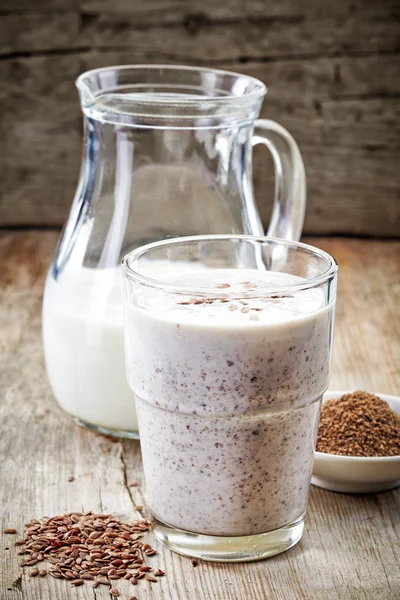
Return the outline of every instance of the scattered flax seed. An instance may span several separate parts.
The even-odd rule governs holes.
[[[229,310],[231,311],[235,311],[239,309],[238,308],[237,305],[232,304],[229,306]]]
[[[322,405],[320,422],[317,440],[317,451],[339,455],[367,457],[382,456],[395,456],[400,455],[400,415],[391,409],[387,402],[375,395],[362,391],[357,391],[351,394],[344,395],[337,399],[327,401]]]
[[[248,313],[250,310],[251,309],[247,306],[245,306],[241,309],[241,313]]]
[[[33,559],[26,561],[25,560],[25,565],[28,566],[32,566],[36,564],[38,562],[36,558],[33,558]]]
[[[75,479],[75,477],[73,476],[69,476],[67,481],[69,482],[73,482]]]
[[[196,559],[192,558],[190,561],[190,562],[193,567],[197,567],[198,563]]]
[[[13,528],[7,528],[3,530],[3,533],[8,534],[16,534],[17,532],[17,530]]]
[[[130,487],[136,487],[138,486],[138,482],[135,481],[135,482],[130,483],[129,486]]]
[[[115,588],[111,588],[110,590],[110,594],[114,596],[118,596],[117,597],[120,595],[119,591]]]
[[[132,596],[128,599],[131,600],[137,600],[137,597],[136,596]]]
[[[222,283],[215,286],[219,289],[226,289],[231,287],[229,283]]]
[[[144,564],[147,557],[156,554],[156,550],[150,545],[140,540],[149,529],[150,522],[144,519],[125,524],[111,515],[96,514],[90,511],[85,513],[77,512],[60,516],[31,519],[25,526],[25,535],[23,540],[18,541],[18,546],[23,546],[19,554],[24,554],[21,566],[33,566],[44,559],[50,563],[50,569],[32,569],[29,574],[33,577],[49,575],[56,579],[65,579],[73,586],[79,587],[89,580],[95,588],[101,584],[110,585],[110,581],[122,579],[130,580],[134,585],[149,572],[154,570],[151,566]]]
[[[139,505],[135,506],[135,508],[137,511],[141,511],[143,510],[143,506],[142,505]]]
[[[158,570],[154,572],[154,576],[164,576],[165,574],[165,572],[163,570],[159,569]]]

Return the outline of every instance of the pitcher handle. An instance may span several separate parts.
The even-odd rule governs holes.
[[[295,241],[299,240],[302,232],[306,202],[306,179],[303,161],[298,147],[294,139],[289,132],[277,123],[271,120],[260,119],[255,122],[252,145],[263,144],[268,148],[273,158],[275,173],[275,193],[273,209],[267,235],[271,237],[281,238]]]

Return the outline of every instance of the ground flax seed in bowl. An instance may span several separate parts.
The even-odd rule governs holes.
[[[400,415],[390,408],[387,402],[375,395],[362,391],[356,391],[351,394],[346,394],[337,399],[329,400],[322,405],[316,450],[319,452],[346,456],[367,457],[384,457],[400,455]]]

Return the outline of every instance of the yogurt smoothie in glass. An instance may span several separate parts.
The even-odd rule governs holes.
[[[149,506],[156,521],[156,533],[163,542],[180,552],[216,560],[249,560],[283,551],[298,541],[302,533],[312,469],[321,398],[328,385],[335,292],[336,267],[329,255],[302,245],[256,238],[218,236],[213,241],[202,238],[161,243],[133,252],[124,262],[126,298],[125,305],[125,332],[128,380],[135,394]],[[162,282],[142,277],[145,259],[151,259],[152,253],[177,249],[185,244],[198,249],[192,273],[176,278],[167,269]],[[269,270],[272,245],[279,270]],[[197,269],[205,254],[210,264]],[[227,249],[235,247],[235,261]]]

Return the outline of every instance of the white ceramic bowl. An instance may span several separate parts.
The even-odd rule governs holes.
[[[353,493],[370,493],[388,490],[400,485],[400,455],[388,457],[354,457],[315,452],[315,456],[312,480],[313,485],[336,492]],[[393,410],[400,414],[400,397],[376,393],[381,398],[387,402]],[[331,391],[324,395],[323,402],[340,397],[351,392],[347,391]]]

